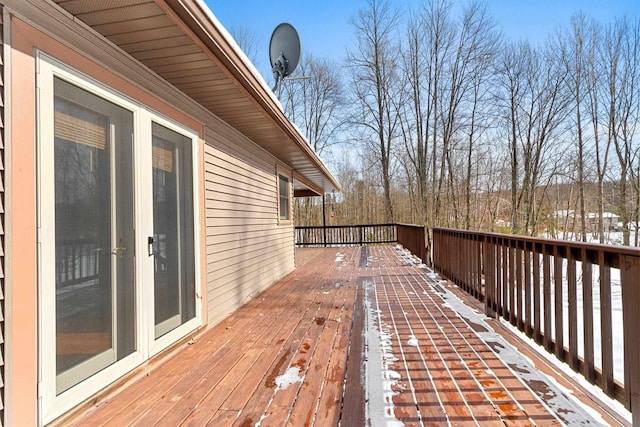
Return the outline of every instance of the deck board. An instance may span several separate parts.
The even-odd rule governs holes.
[[[311,248],[296,251],[296,270],[253,299],[227,319],[203,332],[160,362],[151,363],[146,374],[125,388],[117,390],[99,401],[91,408],[59,420],[56,424],[95,425],[275,426],[286,425],[294,426],[376,425],[370,408],[383,408],[388,421],[395,419],[407,425],[459,425],[476,424],[488,426],[561,425],[561,420],[544,400],[482,337],[487,328],[460,316],[443,298],[445,284],[425,277],[425,272],[392,246],[375,246],[367,248]],[[363,339],[373,333],[387,339],[383,353],[395,359],[370,360]],[[379,384],[363,383],[365,365],[378,363],[382,373]],[[297,381],[282,387],[276,384],[290,368],[298,369]],[[365,399],[381,396],[380,401],[365,405]],[[364,326],[367,315],[376,320],[374,325]],[[389,388],[377,394],[371,390]]]

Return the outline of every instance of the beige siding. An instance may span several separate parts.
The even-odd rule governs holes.
[[[214,128],[207,128],[205,136],[205,166],[206,256],[206,287],[209,325],[217,323],[253,296],[265,289],[294,268],[293,225],[278,225],[277,211],[278,201],[276,174],[276,159],[227,126],[218,122]]]
[[[206,276],[201,283],[207,291],[209,325],[217,323],[252,296],[264,289],[294,268],[294,246],[293,225],[278,225],[277,211],[276,158],[162,78],[148,71],[143,62],[156,60],[152,53],[138,61],[123,52],[93,32],[88,32],[58,14],[57,10],[49,8],[46,3],[36,8],[29,6],[27,2],[16,2],[15,7],[29,10],[22,15],[33,16],[46,33],[52,34],[119,76],[125,76],[131,82],[202,124],[205,128],[205,155],[204,171],[205,213],[206,229],[200,232],[206,242]],[[179,28],[165,27],[154,36],[153,29],[145,33],[150,39],[123,46],[132,52],[146,49],[150,44],[159,48],[181,46],[187,41]],[[175,81],[197,91],[203,91],[197,81],[206,69],[194,69],[193,72],[183,71],[176,72],[184,81]],[[136,37],[135,33],[109,36],[112,42],[119,43],[121,38]],[[165,78],[175,77],[168,67],[162,70]],[[195,56],[187,67],[200,63]],[[162,38],[162,43],[153,42],[151,38]],[[217,69],[207,68],[207,73],[215,73]]]

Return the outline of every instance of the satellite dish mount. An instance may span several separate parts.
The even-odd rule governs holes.
[[[275,29],[271,37],[269,49],[270,60],[274,77],[275,84],[272,90],[276,92],[282,80],[293,72],[297,66],[300,58],[300,42],[298,34],[294,27],[287,23],[281,23]]]

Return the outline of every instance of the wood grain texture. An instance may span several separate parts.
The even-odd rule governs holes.
[[[383,387],[383,381],[365,384],[362,365],[371,355],[363,344],[364,335],[383,331],[390,335],[388,353],[393,356],[384,374],[387,379],[398,378],[384,394],[384,401],[369,403],[385,408],[390,415],[407,425],[459,425],[476,424],[486,426],[560,425],[558,419],[524,381],[478,334],[485,328],[459,316],[442,298],[439,290],[425,279],[423,270],[405,260],[392,246],[374,246],[367,248],[310,248],[296,250],[296,269],[217,325],[204,332],[165,361],[158,363],[136,382],[99,402],[90,411],[59,421],[58,425],[186,425],[238,426],[270,425],[314,426],[367,425],[366,390],[370,387]],[[367,331],[363,319],[371,315],[378,320]],[[442,286],[461,295],[460,289],[441,282]],[[470,300],[473,309],[481,308],[480,301]],[[281,382],[288,372],[291,382]],[[365,293],[370,303],[364,304]]]

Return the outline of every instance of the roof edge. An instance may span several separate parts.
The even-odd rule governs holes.
[[[163,0],[207,47],[218,60],[223,63],[225,69],[244,89],[251,98],[273,119],[275,123],[318,169],[332,188],[322,188],[325,192],[341,190],[341,186],[296,127],[286,116],[280,103],[257,70],[241,50],[235,41],[218,20],[203,0]]]

